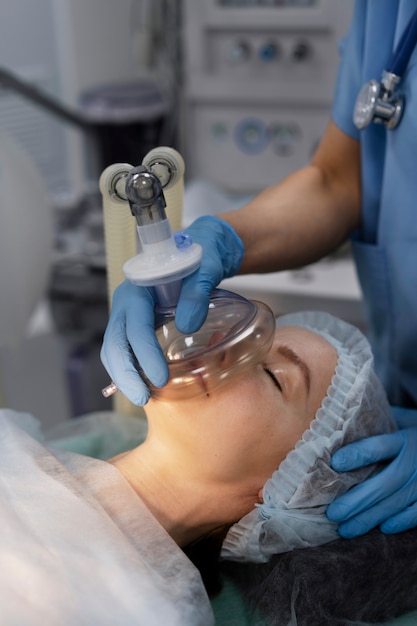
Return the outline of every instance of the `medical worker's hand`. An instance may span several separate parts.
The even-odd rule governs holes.
[[[176,325],[181,332],[188,333],[197,331],[206,319],[211,292],[223,279],[233,276],[239,271],[244,253],[243,243],[234,230],[228,223],[216,217],[210,216],[203,216],[194,221],[186,230],[194,242],[199,243],[203,248],[203,255],[201,265],[198,271],[185,278],[176,312]]]
[[[397,432],[375,436],[347,445],[335,452],[332,458],[332,467],[338,471],[349,471],[378,461],[389,461],[388,465],[376,475],[357,485],[330,504],[327,510],[328,519],[339,523],[339,535],[345,538],[351,538],[364,534],[375,527],[380,526],[381,531],[387,534],[394,534],[417,526],[417,410],[392,407],[399,427]]]
[[[101,354],[103,364],[120,391],[133,403],[142,406],[148,401],[150,394],[146,381],[146,376],[156,387],[163,387],[168,381],[169,373],[167,364],[157,341],[154,329],[154,298],[151,288],[138,287],[125,280],[114,292],[110,318],[104,336]],[[203,256],[199,270],[185,279],[176,312],[176,324],[181,332],[194,332],[200,328],[206,318],[211,291],[224,279],[238,273],[244,252],[243,244],[230,225],[222,220],[212,216],[204,216],[197,219],[186,231],[193,241],[203,246]],[[138,363],[145,376],[141,377],[138,371]]]

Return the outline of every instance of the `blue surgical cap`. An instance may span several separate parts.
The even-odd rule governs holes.
[[[277,326],[299,326],[310,330],[322,336],[336,349],[338,356],[336,368],[326,395],[309,427],[266,483],[263,490],[263,503],[258,505],[229,530],[222,547],[222,558],[235,561],[266,562],[272,555],[296,549],[321,545],[337,538],[337,524],[329,520],[325,514],[328,504],[354,485],[363,481],[378,470],[378,465],[372,465],[348,472],[339,473],[331,468],[331,456],[339,448],[348,443],[370,436],[393,431],[397,428],[381,383],[374,372],[373,357],[369,343],[363,334],[355,327],[327,313],[321,312],[302,312],[280,316],[277,321]]]

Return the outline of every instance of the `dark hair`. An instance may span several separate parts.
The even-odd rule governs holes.
[[[397,535],[385,535],[376,529],[361,537],[348,540],[340,539],[318,547],[296,550],[275,556],[266,564],[243,564],[228,562],[221,565],[223,576],[233,580],[240,590],[249,610],[254,613],[264,615],[270,626],[284,626],[295,623],[299,626],[358,626],[384,622],[417,609],[417,528]]]
[[[219,564],[219,559],[222,544],[230,526],[224,526],[189,544],[183,550],[188,557],[194,564],[200,572],[201,576],[209,597],[213,597],[219,594],[222,588]]]
[[[286,626],[292,622],[300,626],[363,626],[387,621],[417,608],[417,528],[395,535],[385,535],[377,529],[361,537],[348,540],[340,539],[318,547],[301,549],[273,556],[268,563],[260,564],[219,561],[220,548],[228,528],[224,528],[199,540],[187,547],[185,552],[200,571],[208,592],[212,598],[221,593],[223,581],[231,582],[240,593],[240,602],[244,603],[249,617],[254,617],[247,623],[265,623],[271,626]]]

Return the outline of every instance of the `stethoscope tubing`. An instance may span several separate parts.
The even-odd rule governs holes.
[[[405,71],[412,53],[417,42],[417,9],[414,13],[402,35],[388,67],[387,71],[401,78]]]

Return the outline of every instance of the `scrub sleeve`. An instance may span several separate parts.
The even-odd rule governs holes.
[[[394,49],[417,5],[417,0],[357,0],[350,32],[340,46],[341,58],[332,113],[333,120],[342,131],[361,142],[362,208],[362,225],[353,237],[352,248],[363,293],[370,341],[374,352],[376,370],[386,389],[391,404],[417,407],[417,350],[409,350],[416,343],[417,331],[417,124],[412,113],[417,109],[417,49],[414,50],[401,84],[406,102],[403,117],[397,129],[388,132],[383,125],[372,124],[360,133],[353,124],[353,111],[357,95],[363,84],[371,79],[380,79],[382,71],[387,67]]]

